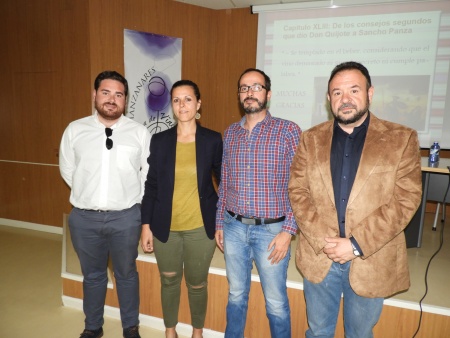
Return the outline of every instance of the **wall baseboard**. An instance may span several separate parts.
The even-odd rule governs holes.
[[[27,229],[31,230],[35,230],[45,232],[57,234],[62,235],[63,233],[63,228],[61,227],[52,226],[33,223],[21,221],[2,218],[0,218],[0,224],[7,226],[8,226]]]
[[[163,319],[151,316],[140,314],[139,316],[140,326],[145,326],[157,330],[164,332],[165,330]],[[83,309],[83,301],[79,299],[62,295],[62,301],[64,306],[80,310],[81,312]],[[177,330],[178,334],[189,337],[192,333],[192,326],[187,324],[181,323],[177,323]],[[120,320],[120,312],[118,308],[113,307],[105,305],[104,310],[104,315]],[[205,328],[203,333],[204,337],[213,338],[223,338],[223,333],[221,332],[210,330]]]

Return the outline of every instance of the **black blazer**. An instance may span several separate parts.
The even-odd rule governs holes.
[[[149,167],[142,204],[142,224],[150,224],[150,228],[154,236],[163,243],[167,242],[171,225],[172,207],[172,201],[174,190],[175,164],[176,156],[177,131],[176,126],[165,131],[153,135],[150,144],[150,155],[148,159]],[[215,229],[215,220],[218,197],[213,184],[212,173],[220,183],[221,166],[223,146],[221,134],[197,125],[196,136],[196,154],[197,180],[201,211],[204,225],[207,234],[210,239],[214,239]]]

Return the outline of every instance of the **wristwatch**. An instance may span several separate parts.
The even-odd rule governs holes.
[[[359,251],[353,243],[351,240],[351,244],[353,249],[353,254],[356,256],[361,256],[360,252]]]

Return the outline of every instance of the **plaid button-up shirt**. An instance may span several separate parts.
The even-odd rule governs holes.
[[[288,186],[290,167],[300,138],[301,130],[294,122],[272,117],[268,111],[265,119],[256,125],[250,134],[243,126],[245,122],[244,116],[239,123],[234,123],[225,131],[221,181],[219,188],[219,197],[216,224],[216,230],[223,230],[224,211],[228,210],[247,217],[272,218],[286,217],[282,230],[292,234],[296,233],[297,227],[288,197]]]

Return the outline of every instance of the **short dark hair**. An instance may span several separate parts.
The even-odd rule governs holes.
[[[240,81],[243,76],[247,73],[252,72],[257,72],[264,76],[265,82],[264,86],[265,86],[267,91],[270,91],[271,89],[271,80],[269,76],[263,71],[255,68],[248,68],[243,72],[239,78],[238,83],[238,90],[240,86]]]
[[[176,82],[175,82],[172,87],[170,92],[171,98],[172,96],[173,90],[178,87],[185,86],[191,86],[194,91],[195,96],[198,102],[198,99],[199,101],[201,97],[199,88],[197,84],[190,80],[180,80]]]
[[[328,82],[328,92],[330,83],[337,73],[348,70],[358,70],[363,74],[366,79],[366,82],[367,90],[372,86],[371,79],[369,72],[365,66],[360,63],[353,61],[348,61],[337,65],[332,71]]]
[[[102,81],[108,79],[114,80],[120,82],[124,85],[125,93],[125,97],[127,97],[128,93],[128,83],[126,79],[119,73],[115,71],[113,71],[108,70],[100,73],[96,78],[94,82],[94,87],[95,91],[97,91]]]

